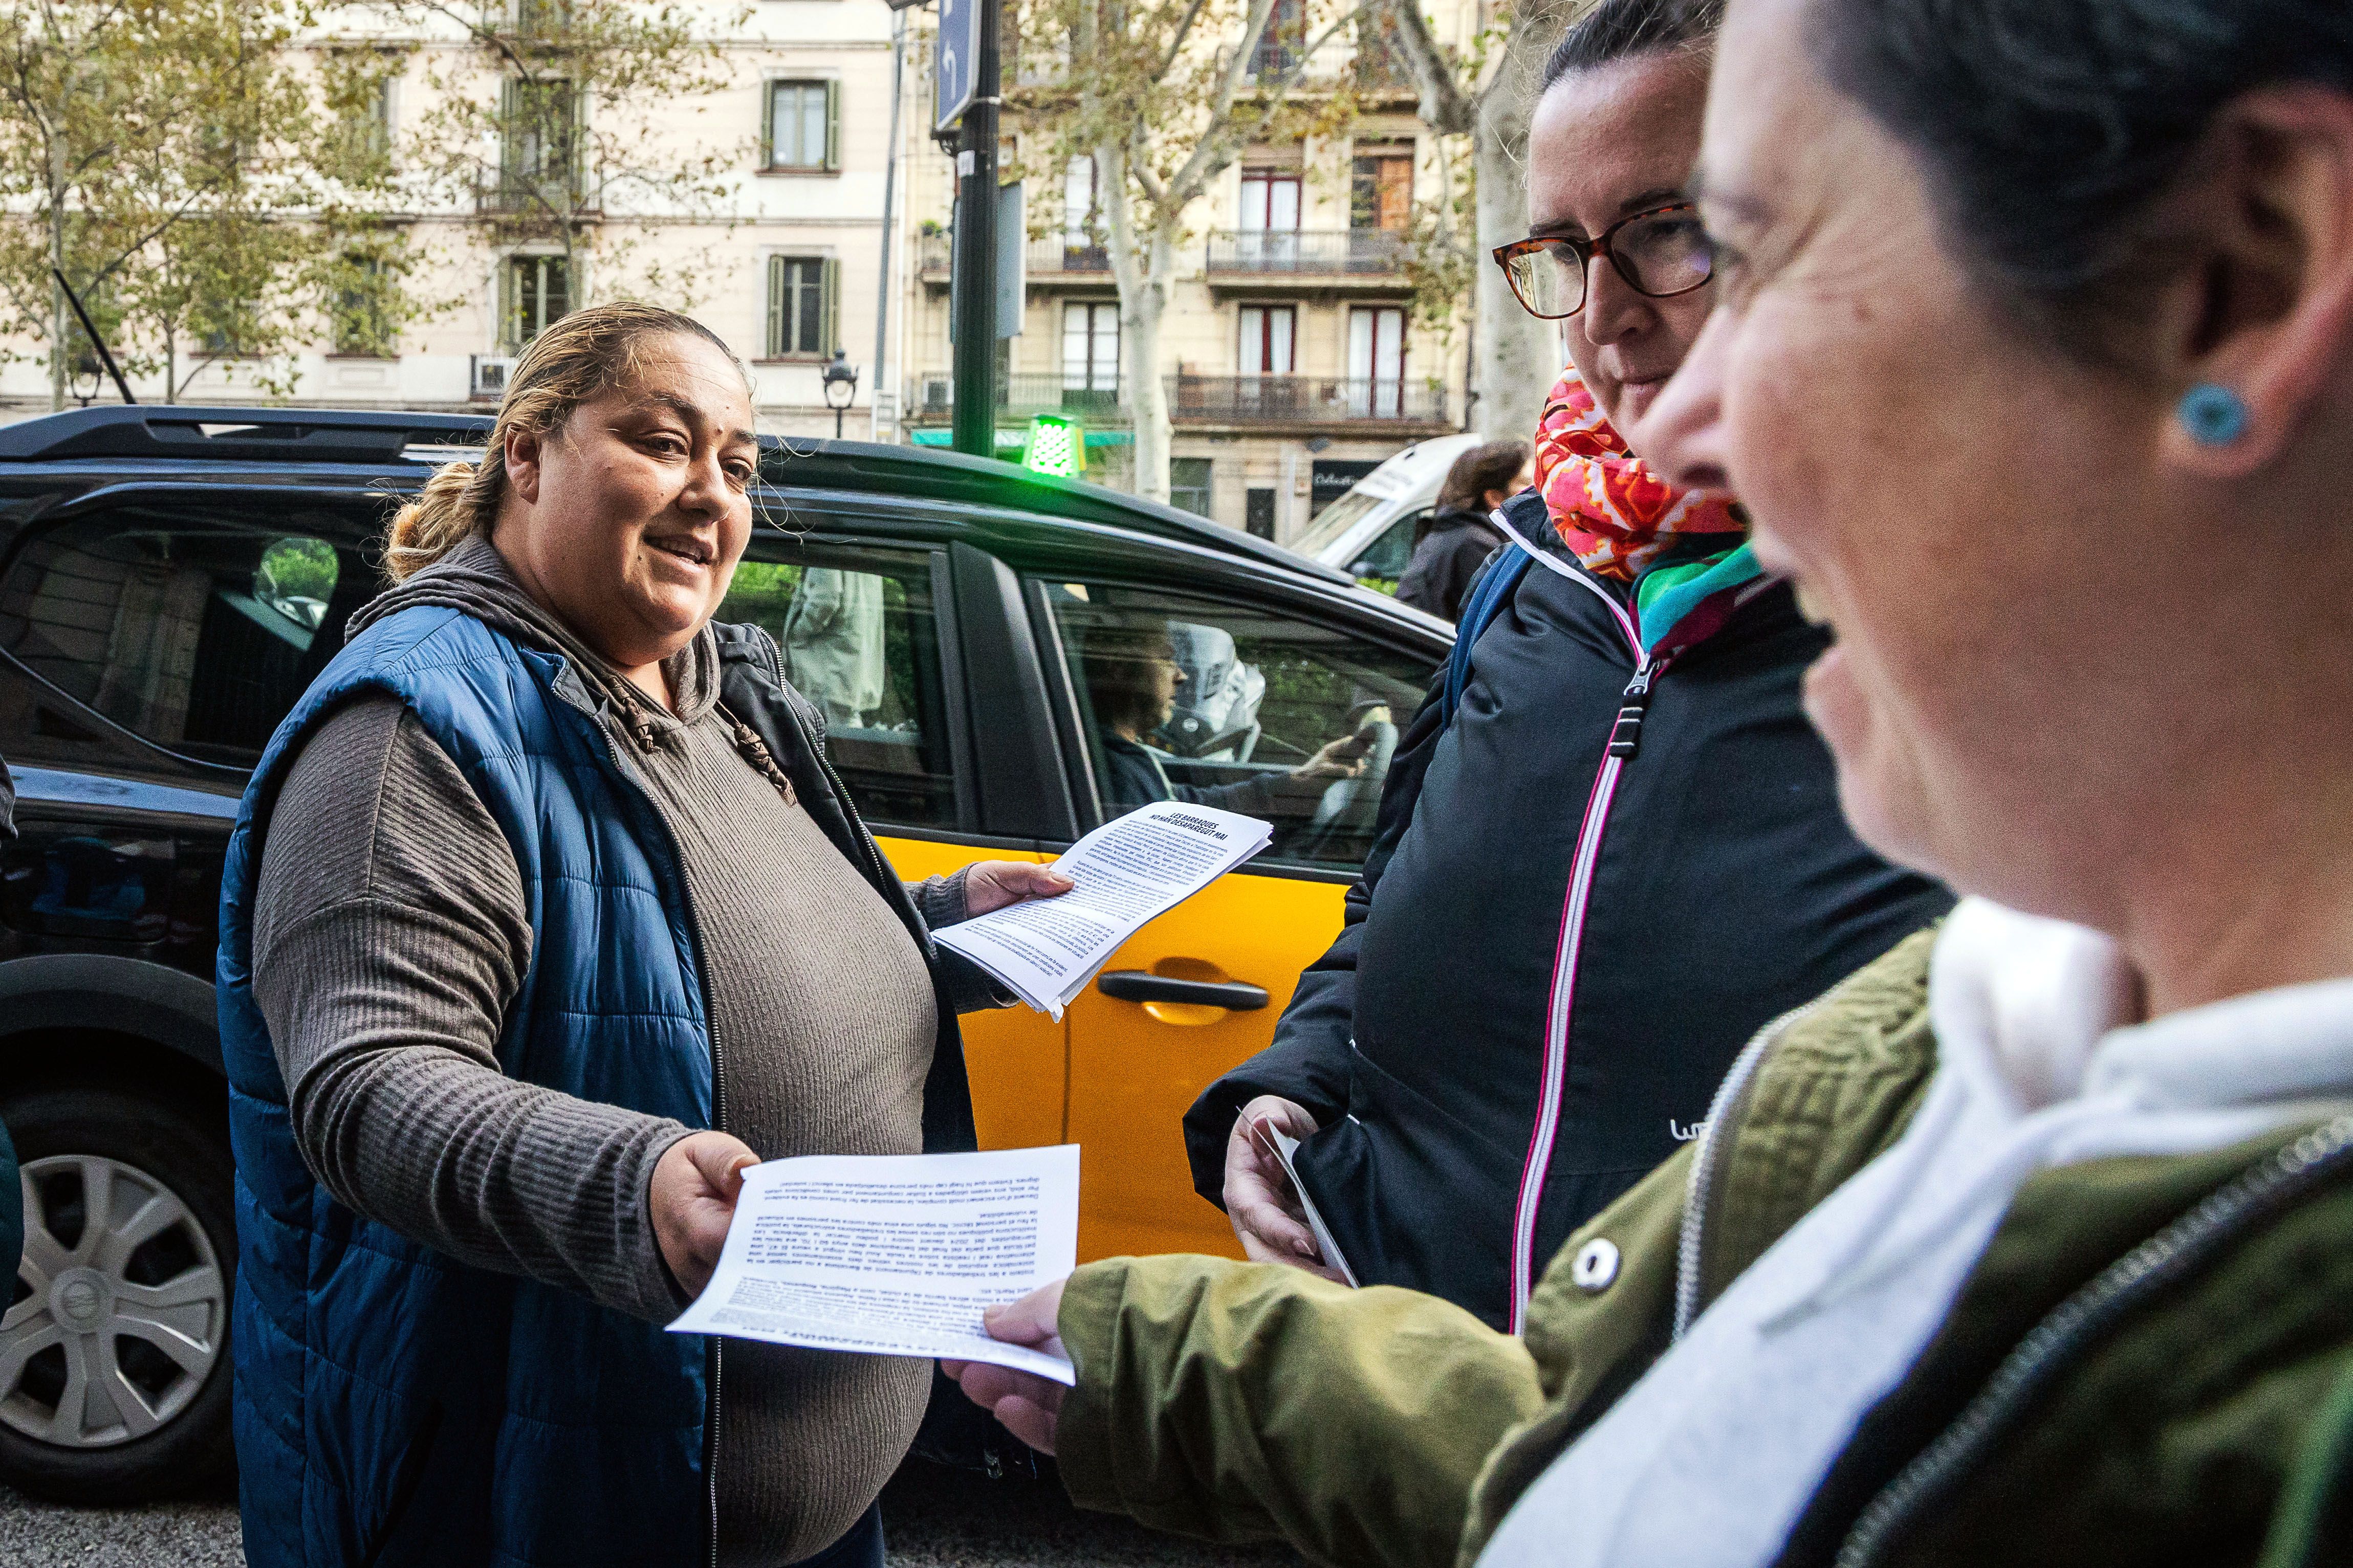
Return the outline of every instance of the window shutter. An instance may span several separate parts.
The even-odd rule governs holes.
[[[820,310],[821,333],[820,352],[830,354],[839,348],[839,264],[837,258],[826,258],[821,265],[821,298]]]
[[[501,82],[501,158],[502,181],[512,189],[519,181],[522,172],[521,81],[509,77]]]
[[[840,168],[840,84],[839,80],[828,80],[824,84],[825,99],[825,128],[824,167],[828,172],[838,172]]]
[[[762,119],[760,133],[761,163],[764,168],[771,168],[776,165],[776,106],[779,85],[771,81],[763,84],[762,103]]]
[[[499,263],[494,291],[496,298],[496,349],[501,353],[512,352],[512,346],[516,341],[516,314],[517,307],[515,283],[516,261],[509,257]]]
[[[789,280],[786,258],[772,255],[767,261],[765,355],[770,358],[781,357],[786,352],[786,312]]]

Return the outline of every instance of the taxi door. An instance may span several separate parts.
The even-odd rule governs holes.
[[[1093,821],[1166,798],[1200,801],[1271,820],[1275,837],[1257,858],[1142,928],[1067,1010],[1071,1074],[1066,1124],[1082,1151],[1080,1258],[1172,1250],[1240,1255],[1223,1212],[1196,1194],[1183,1141],[1183,1114],[1209,1082],[1267,1047],[1303,970],[1324,952],[1341,930],[1344,897],[1371,844],[1377,803],[1399,723],[1419,703],[1442,649],[1388,641],[1317,600],[1249,602],[1238,595],[1194,595],[1124,584],[1039,580],[1030,583],[1031,612],[1068,701],[1069,752],[1083,759],[1074,784]],[[1348,742],[1336,769],[1326,746]]]
[[[1341,929],[1342,884],[1243,870],[1225,877],[1136,933],[1069,1009],[1071,1076],[1070,1137],[1082,1146],[1082,1210],[1078,1253],[1082,1261],[1126,1253],[1198,1252],[1240,1257],[1240,1249],[1222,1212],[1195,1194],[1182,1137],[1181,1116],[1205,1087],[1230,1068],[1266,1048],[1302,970],[1325,952]]]

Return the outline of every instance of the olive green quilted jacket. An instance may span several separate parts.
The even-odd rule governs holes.
[[[1285,1539],[1315,1562],[1368,1568],[1467,1568],[1524,1489],[1671,1344],[1676,1331],[1788,1227],[1902,1133],[1935,1067],[1925,995],[1931,932],[1921,932],[1803,1012],[1767,1028],[1733,1070],[1705,1133],[1569,1239],[1534,1293],[1524,1339],[1501,1335],[1444,1300],[1383,1287],[1353,1291],[1287,1268],[1186,1257],[1106,1260],[1071,1276],[1059,1323],[1080,1375],[1060,1417],[1060,1471],[1075,1501],[1210,1540]],[[1780,1567],[2254,1564],[2290,1467],[2312,1470],[2332,1389],[2353,1367],[2353,1125],[2329,1125],[2198,1156],[2105,1160],[2046,1172],[2023,1187],[1944,1326],[1908,1379],[1871,1412],[1795,1531]],[[2303,1568],[2285,1524],[2264,1568]]]

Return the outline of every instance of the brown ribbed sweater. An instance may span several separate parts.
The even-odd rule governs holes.
[[[645,1202],[654,1163],[687,1130],[678,1123],[519,1083],[500,1073],[493,1048],[533,951],[521,880],[504,838],[453,762],[395,701],[358,702],[324,723],[294,763],[266,836],[256,905],[254,987],[290,1088],[295,1135],[306,1160],[340,1202],[467,1262],[552,1281],[636,1316],[663,1321],[682,1303],[656,1250]],[[433,572],[495,630],[569,658],[597,702],[607,735],[674,835],[702,945],[711,1032],[726,1062],[726,1128],[767,1158],[814,1152],[904,1153],[920,1151],[922,1091],[938,1025],[924,958],[892,910],[807,816],[743,758],[717,703],[717,664],[708,634],[669,664],[676,712],[649,703],[522,595],[487,545],[475,541]],[[926,1363],[731,1342],[724,1347],[716,1474],[723,1561],[787,1564],[824,1548],[866,1509],[911,1442],[930,1387]],[[369,618],[400,607],[397,590]]]

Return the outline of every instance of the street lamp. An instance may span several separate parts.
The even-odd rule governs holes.
[[[859,369],[849,363],[844,351],[838,348],[833,357],[825,366],[822,373],[823,389],[826,403],[836,413],[836,439],[842,438],[844,416],[854,399],[859,377]]]

